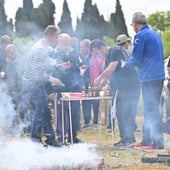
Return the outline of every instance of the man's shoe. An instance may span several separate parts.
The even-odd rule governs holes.
[[[86,129],[90,127],[90,124],[83,124],[81,127],[81,129]]]
[[[139,148],[143,146],[144,146],[140,141],[139,143],[135,143],[134,146],[135,148]]]
[[[159,148],[161,149],[157,148],[152,147],[154,146],[142,146],[144,147],[140,147],[140,150],[148,152],[161,152],[165,151],[163,147],[163,149]]]
[[[48,142],[48,139],[45,143],[48,145],[55,147],[62,147],[62,144],[58,141],[54,139],[55,140],[49,140]]]
[[[125,142],[123,143],[119,143],[113,144],[113,147],[117,148],[121,147],[119,148],[124,147],[133,147],[133,145],[134,143]]]
[[[120,147],[132,147],[134,145],[134,141],[129,141],[125,138],[122,139],[118,142],[113,144],[113,147],[119,148]]]
[[[137,143],[135,143],[134,146],[135,149],[145,148],[149,147],[148,148],[152,147],[152,146],[148,144],[148,145],[141,142]]]
[[[81,143],[85,143],[83,141],[76,137],[74,138],[73,139],[73,143],[76,144]]]
[[[42,139],[33,137],[31,138],[32,142],[41,143],[41,140]]]
[[[93,123],[90,127],[90,129],[94,130],[98,130],[99,129],[98,124]]]

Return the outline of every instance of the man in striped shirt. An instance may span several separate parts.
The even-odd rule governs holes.
[[[50,64],[50,52],[52,48],[50,46],[56,45],[60,30],[59,28],[53,25],[50,25],[45,29],[43,38],[38,41],[32,48],[31,54],[28,55],[27,61],[25,65],[25,69],[23,78],[24,80],[24,92],[25,100],[29,100],[31,104],[31,110],[33,118],[32,121],[32,126],[31,135],[32,141],[39,142],[41,142],[41,133],[43,132],[48,140],[44,141],[49,145],[56,147],[60,146],[60,144],[55,140],[55,136],[51,123],[51,112],[48,106],[48,96],[45,87],[46,82],[50,82],[55,85],[62,86],[63,86],[63,82],[56,78],[51,76],[53,66],[51,65]]]

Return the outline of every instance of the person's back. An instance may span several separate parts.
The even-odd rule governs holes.
[[[141,82],[145,82],[154,80],[163,79],[164,79],[165,74],[164,73],[164,65],[163,58],[164,60],[163,53],[163,46],[162,41],[159,35],[154,31],[148,28],[148,26],[144,26],[137,34],[135,38],[136,42],[136,44],[132,55],[139,55],[139,52],[136,53],[136,48],[141,48],[142,49],[144,50],[143,57],[141,60],[141,62],[139,64],[139,78]],[[138,44],[138,38],[144,42],[146,43],[141,43],[139,47],[138,47],[137,42]],[[159,72],[158,70],[159,67]]]
[[[138,75],[142,90],[142,94],[144,110],[143,136],[142,142],[136,145],[137,147],[146,146],[150,149],[164,149],[163,133],[161,127],[161,125],[160,102],[163,84],[165,77],[164,65],[163,48],[162,42],[160,37],[155,31],[151,30],[147,24],[147,20],[145,15],[141,12],[136,12],[133,16],[132,20],[132,24],[133,28],[136,33],[134,40],[134,47],[131,58],[125,63],[124,67],[131,67],[136,65],[138,68]]]

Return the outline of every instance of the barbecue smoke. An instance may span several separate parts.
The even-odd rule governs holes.
[[[44,147],[43,145],[31,141],[30,137],[21,137],[19,133],[21,129],[20,130],[13,128],[13,121],[17,113],[14,108],[14,105],[11,98],[7,93],[6,86],[2,83],[0,83],[1,102],[0,103],[0,169],[3,170],[40,170],[44,169],[48,170],[55,169],[77,169],[81,166],[87,167],[95,167],[99,164],[99,160],[95,150],[95,145],[85,144],[77,144],[68,146],[64,146],[60,148],[50,147]]]

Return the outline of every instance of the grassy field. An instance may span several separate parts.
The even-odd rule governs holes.
[[[106,125],[102,124],[101,128],[101,132],[100,130],[84,130],[80,131],[79,136],[79,138],[88,143],[98,144],[97,145],[97,152],[100,156],[104,158],[105,165],[105,169],[112,169],[133,170],[140,170],[147,169],[145,170],[156,169],[166,170],[170,169],[170,162],[162,163],[142,163],[141,159],[144,158],[153,157],[153,158],[157,157],[158,154],[168,154],[170,147],[170,135],[165,134],[164,136],[165,146],[165,151],[161,152],[162,153],[156,152],[148,152],[135,149],[134,148],[116,149],[112,147],[115,142],[119,141],[119,133],[117,125],[117,121],[116,123],[116,127],[115,128],[113,138],[112,135],[107,133]],[[137,115],[137,123],[140,130],[141,128],[143,118],[141,114]],[[136,132],[135,137],[136,135],[136,141],[140,143],[142,136],[142,132]]]

